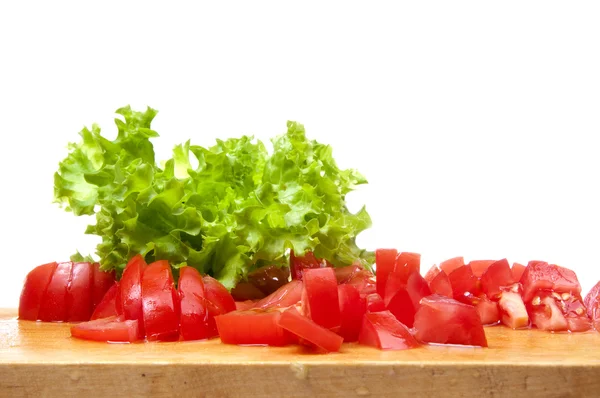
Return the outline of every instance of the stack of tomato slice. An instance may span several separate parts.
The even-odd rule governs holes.
[[[336,268],[308,253],[304,256],[291,255],[290,270],[265,269],[254,273],[252,279],[230,294],[224,286],[210,276],[203,276],[193,267],[180,268],[177,288],[168,261],[158,261],[148,265],[140,255],[129,260],[120,281],[115,281],[113,275],[99,271],[97,264],[81,263],[52,263],[39,266],[28,275],[21,298],[19,319],[51,321],[88,321],[72,325],[71,330],[73,337],[91,340],[116,342],[197,340],[218,337],[226,344],[281,346],[299,344],[324,352],[340,351],[343,342],[353,342],[382,349],[409,349],[424,344],[452,344],[487,347],[484,325],[503,324],[514,329],[533,327],[543,330],[581,332],[600,327],[600,281],[582,301],[580,285],[574,271],[541,261],[530,261],[527,266],[515,263],[511,266],[506,259],[470,261],[467,265],[462,257],[452,258],[432,267],[423,277],[420,271],[420,254],[380,248],[376,253],[377,277],[359,265]],[[292,276],[291,282],[282,283],[281,278]]]

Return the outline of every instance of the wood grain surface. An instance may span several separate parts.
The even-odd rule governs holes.
[[[70,337],[69,325],[17,321],[15,310],[0,310],[0,397],[31,396],[170,396],[217,397],[221,396],[286,397],[314,396],[469,397],[600,397],[600,333],[556,334],[534,330],[513,331],[503,327],[485,328],[490,348],[430,346],[404,351],[382,351],[346,343],[340,353],[323,355],[298,347],[240,347],[221,344],[218,339],[200,342],[109,344],[81,341]]]

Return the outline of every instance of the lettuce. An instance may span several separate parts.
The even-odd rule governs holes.
[[[331,147],[306,138],[304,127],[296,122],[287,122],[287,133],[272,139],[273,153],[268,153],[263,143],[248,136],[217,141],[210,149],[192,145],[189,141],[174,147],[173,156],[161,166],[157,164],[151,139],[159,136],[151,127],[151,123],[157,112],[150,108],[141,113],[124,106],[115,112],[123,118],[115,118],[119,135],[112,141],[103,137],[97,125],[81,130],[81,142],[69,144],[69,154],[59,165],[54,184],[55,201],[76,215],[95,215],[96,223],[88,226],[85,233],[101,236],[101,242],[95,250],[103,269],[122,271],[129,258],[138,253],[144,255],[147,261],[167,259],[175,269],[187,264],[214,276],[230,289],[251,270],[265,264],[287,264],[288,248],[300,254],[308,250],[338,266],[350,264],[358,260],[368,267],[373,263],[373,253],[360,249],[355,242],[356,236],[372,224],[365,207],[355,214],[348,212],[344,196],[358,185],[366,183],[366,179],[355,170],[340,170],[333,159]]]

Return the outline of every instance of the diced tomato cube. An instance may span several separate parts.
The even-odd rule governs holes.
[[[419,344],[405,325],[398,321],[394,315],[388,311],[382,311],[384,312],[370,313],[365,314],[362,321],[362,326],[358,340],[360,344],[370,346],[384,350],[400,350],[413,348],[419,346]]]
[[[302,339],[327,352],[336,352],[340,350],[343,340],[343,338],[335,333],[319,325],[310,319],[300,314],[295,307],[290,307],[282,313],[279,322],[280,326]]]
[[[366,299],[361,297],[359,292],[355,286],[347,284],[338,285],[338,292],[341,320],[341,325],[338,334],[343,337],[345,342],[350,342],[357,341],[361,326],[363,317],[366,312]]]
[[[375,262],[376,266],[376,282],[377,292],[380,296],[384,297],[387,281],[388,275],[395,270],[396,258],[398,254],[396,249],[377,249],[375,253],[376,258]]]
[[[480,292],[480,284],[478,278],[473,273],[469,266],[463,266],[455,269],[448,276],[452,287],[454,299],[465,303],[470,304],[470,296],[479,296]]]
[[[529,316],[533,325],[542,330],[557,331],[564,331],[568,330],[568,324],[566,319],[554,298],[553,298],[549,292],[537,292],[539,293],[527,306]]]
[[[481,277],[481,287],[483,291],[487,296],[489,298],[493,300],[497,300],[502,292],[502,288],[514,284],[513,275],[511,271],[509,263],[506,259],[502,259],[491,264],[483,274]]]
[[[513,329],[519,329],[529,327],[529,317],[524,303],[519,293],[510,291],[503,291],[500,296],[499,303],[501,314],[501,320],[503,324]]]
[[[465,266],[464,259],[461,255],[460,257],[457,257],[451,258],[440,263],[439,268],[440,266],[440,269],[446,272],[446,274],[450,275],[453,271],[464,266]]]
[[[513,280],[518,282],[521,278],[523,273],[525,270],[526,266],[522,264],[516,262],[512,264],[512,268],[511,269],[513,276]]]
[[[580,295],[581,287],[576,275],[572,270],[552,264],[540,261],[530,261],[527,266],[520,280],[523,288],[523,298],[526,303],[530,301],[538,290],[551,290],[558,293],[568,293],[576,295]]]
[[[428,271],[424,277],[426,281],[430,284],[435,277],[441,272],[441,270],[437,265],[433,265]]]
[[[500,320],[500,314],[497,302],[489,300],[487,297],[483,296],[483,297],[473,299],[473,304],[480,318],[482,325],[493,325],[497,324]]]
[[[473,274],[477,277],[481,277],[491,264],[492,264],[497,261],[495,260],[473,260],[466,264],[472,268]]]
[[[303,272],[303,278],[304,286],[302,302],[303,308],[308,317],[318,324],[328,329],[336,331],[339,329],[341,322],[338,293],[338,287],[334,272],[332,268],[320,268],[318,269],[305,269]]]
[[[257,309],[243,311],[234,311],[221,315],[215,317],[216,324],[221,341],[225,344],[283,346],[291,343],[292,339],[289,333],[278,324],[282,315],[280,311],[272,309],[267,310]]]
[[[368,294],[365,298],[367,308],[367,312],[378,312],[386,310],[386,307],[384,301],[381,296],[377,293]]]
[[[452,298],[453,296],[453,292],[449,277],[444,271],[440,271],[433,279],[429,284],[429,287],[432,293],[441,295]]]
[[[585,297],[584,304],[587,310],[587,314],[593,323],[594,328],[598,331],[600,331],[600,282],[598,282],[590,291]]]
[[[404,283],[408,280],[409,276],[415,273],[420,273],[420,261],[421,255],[417,253],[406,252],[402,252],[397,255],[396,259],[393,272],[402,275]]]
[[[387,309],[401,322],[409,327],[413,326],[415,313],[419,306],[419,303],[422,298],[431,294],[431,292],[424,278],[418,272],[413,272],[406,283],[401,283],[405,276],[395,272],[389,275],[386,290],[386,297],[383,299]]]

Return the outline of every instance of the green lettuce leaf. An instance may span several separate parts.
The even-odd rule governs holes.
[[[230,289],[252,269],[264,264],[287,264],[288,248],[300,254],[308,250],[338,266],[360,261],[369,268],[373,262],[373,253],[360,249],[355,242],[356,236],[371,225],[371,220],[365,208],[355,214],[349,213],[344,197],[358,185],[366,183],[366,179],[354,170],[340,170],[333,159],[331,147],[307,139],[303,125],[288,121],[286,133],[272,140],[273,153],[269,155],[263,143],[248,136],[218,141],[210,149],[192,145],[189,141],[174,147],[173,156],[161,166],[157,164],[151,139],[159,136],[150,126],[157,112],[151,108],[138,113],[127,106],[116,111],[123,119],[117,118],[118,136],[112,141],[103,137],[97,125],[81,130],[81,142],[69,145],[70,153],[60,164],[55,176],[55,201],[76,215],[95,215],[96,223],[88,226],[86,233],[100,236],[102,240],[96,250],[102,269],[122,271],[131,256],[140,253],[149,261],[168,259],[174,268],[189,265],[214,276]]]

